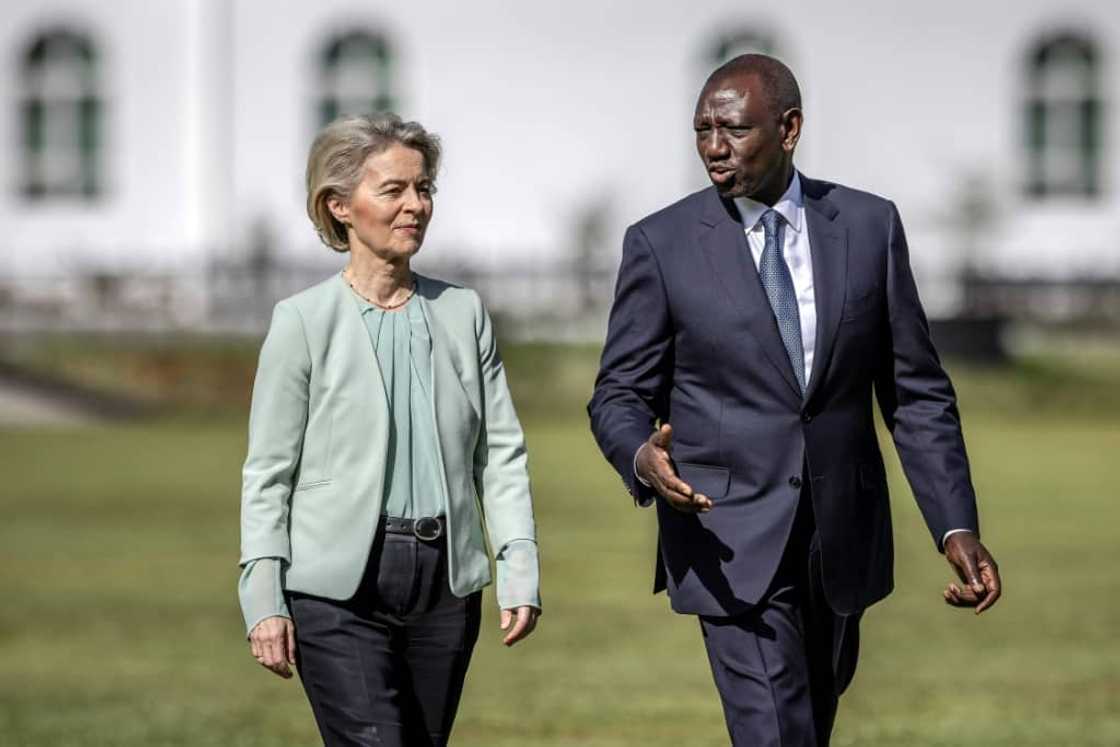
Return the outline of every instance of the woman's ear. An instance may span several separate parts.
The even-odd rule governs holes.
[[[337,195],[332,195],[327,198],[326,204],[332,215],[336,220],[345,225],[349,225],[349,206],[348,202],[343,200]]]

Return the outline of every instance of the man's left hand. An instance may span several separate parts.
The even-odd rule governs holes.
[[[944,547],[946,558],[957,574],[963,584],[950,583],[943,594],[947,604],[958,607],[974,607],[977,615],[993,606],[1000,597],[1002,586],[998,566],[991,554],[971,531],[953,533],[946,539]]]

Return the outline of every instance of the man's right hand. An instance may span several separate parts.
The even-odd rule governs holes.
[[[294,625],[291,619],[281,616],[274,616],[263,619],[255,625],[250,633],[249,638],[252,654],[261,665],[285,679],[293,677],[290,666],[295,664],[295,645]]]
[[[673,508],[686,513],[704,513],[711,510],[712,502],[708,497],[696,492],[677,475],[670,456],[672,433],[672,427],[667,423],[662,425],[638,450],[635,461],[637,476],[654,488]]]

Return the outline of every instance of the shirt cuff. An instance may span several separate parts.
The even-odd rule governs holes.
[[[291,618],[284,596],[281,576],[283,562],[280,558],[262,557],[249,562],[244,567],[238,585],[239,597],[246,629],[247,636],[259,622],[269,617],[277,616]]]
[[[941,547],[944,548],[945,543],[950,536],[957,533],[964,532],[972,532],[972,529],[962,528],[956,528],[948,531],[943,535],[941,543]]]
[[[641,477],[637,468],[637,459],[641,449],[646,444],[644,444],[636,450],[632,462],[632,468],[635,478],[644,486],[648,488],[653,486]]]
[[[501,609],[512,609],[523,606],[530,606],[542,609],[539,590],[539,560],[537,543],[530,539],[517,539],[506,544],[496,556],[496,593],[498,604]]]
[[[638,472],[637,467],[637,459],[641,449],[645,443],[636,450],[632,461],[633,465],[632,468],[635,479],[643,486],[647,488],[652,488],[652,484],[643,479]],[[644,507],[651,505],[654,501],[653,496],[647,494],[634,497],[639,506]]]

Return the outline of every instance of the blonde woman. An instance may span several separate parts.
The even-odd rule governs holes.
[[[323,129],[312,144],[307,167],[307,211],[323,242],[350,257],[344,271],[277,304],[261,353],[253,393],[242,494],[240,595],[253,656],[265,667],[286,678],[295,664],[326,745],[446,745],[480,623],[480,590],[491,581],[484,531],[496,555],[497,594],[505,643],[510,646],[532,633],[540,612],[538,559],[523,436],[508,390],[491,323],[476,292],[415,274],[410,267],[431,219],[441,145],[419,124],[383,114],[338,119]]]

